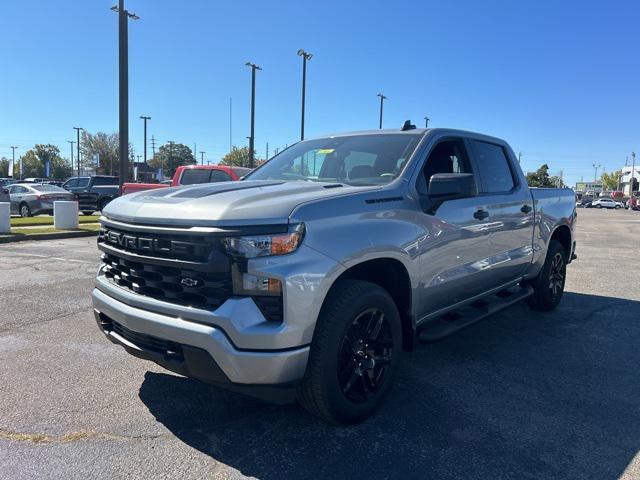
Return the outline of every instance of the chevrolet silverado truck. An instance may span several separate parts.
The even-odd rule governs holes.
[[[252,170],[248,168],[222,165],[191,165],[189,166],[179,166],[176,170],[171,180],[171,184],[161,183],[124,183],[121,190],[123,195],[140,191],[153,189],[190,185],[228,181],[237,181]]]
[[[92,296],[97,323],[108,339],[139,358],[151,360],[173,372],[278,402],[296,399],[307,411],[337,425],[360,422],[376,410],[391,387],[402,355],[413,349],[418,340],[435,341],[525,298],[533,309],[552,310],[562,299],[567,265],[575,258],[574,226],[577,214],[571,189],[530,189],[510,146],[498,138],[453,129],[419,129],[407,124],[402,129],[342,134],[302,141],[281,152],[241,181],[154,190],[123,196],[114,200],[104,209],[98,243],[102,259]]]

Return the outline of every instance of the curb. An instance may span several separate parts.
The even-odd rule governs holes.
[[[6,236],[0,236],[0,244],[34,240],[41,240],[64,239],[97,236],[99,232],[95,231],[79,230],[81,231],[72,231],[37,234],[17,234]]]

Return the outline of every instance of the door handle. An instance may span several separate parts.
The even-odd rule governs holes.
[[[527,214],[531,212],[532,211],[532,207],[529,207],[531,206],[525,204],[525,205],[522,206],[521,211],[523,213]]]
[[[479,220],[483,220],[486,219],[489,215],[489,213],[487,211],[480,209],[474,213],[473,217]]]

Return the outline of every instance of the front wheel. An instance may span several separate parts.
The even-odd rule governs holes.
[[[602,209],[602,205],[598,204],[597,206],[596,204],[596,208],[600,209],[601,207]]]
[[[341,425],[358,423],[371,415],[381,404],[392,385],[401,349],[401,321],[396,305],[387,291],[378,285],[362,281],[344,280],[335,285],[325,303],[320,314],[311,346],[306,373],[297,393],[299,403],[309,412],[331,423]]]
[[[530,283],[534,290],[534,294],[527,299],[528,304],[535,309],[549,311],[554,309],[558,304],[562,297],[564,289],[566,276],[566,252],[561,243],[556,240],[551,240],[549,245],[545,262],[538,276]]]

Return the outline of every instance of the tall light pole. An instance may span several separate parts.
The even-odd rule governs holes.
[[[256,70],[263,70],[259,66],[251,62],[247,62],[244,64],[252,69],[252,75],[251,98],[251,123],[250,127],[249,150],[249,168],[254,168],[254,149],[255,133],[254,129],[255,125],[255,86]]]
[[[522,152],[520,152],[522,151],[518,152],[518,162],[521,163]]]
[[[632,165],[630,183],[630,198],[632,198],[633,197],[633,193],[635,181],[635,160],[636,156],[635,152],[631,152],[632,160]]]
[[[428,128],[428,125],[430,118],[426,116],[424,117],[425,123],[425,128]]]
[[[302,49],[299,49],[297,54],[302,57],[303,61],[302,82],[302,96],[301,119],[301,140],[304,140],[305,116],[305,108],[306,86],[306,62],[312,58],[313,54],[306,52]]]
[[[73,153],[75,141],[68,141],[69,145],[70,143],[71,150],[70,148],[71,158],[70,156],[71,164],[71,171],[73,174],[73,167],[74,157]]]
[[[591,165],[593,166],[595,170],[594,177],[594,193],[593,197],[595,200],[596,196],[595,187],[595,183],[597,183],[597,172],[598,170],[601,166],[601,164],[595,164],[595,163]]]
[[[11,146],[10,148],[12,149],[12,162],[11,167],[12,165],[12,170],[15,170],[15,150],[19,147],[15,146]],[[13,178],[13,171],[7,173]],[[21,168],[19,171],[21,177]],[[19,179],[22,180],[22,178]]]
[[[124,0],[119,0],[117,5],[110,9],[118,13],[119,76],[119,184],[121,188],[126,179],[129,161],[128,154],[129,139],[128,136],[128,19],[136,20],[140,18],[133,13],[127,11],[124,6]]]
[[[168,170],[170,174],[170,176],[173,176],[172,165],[173,167],[173,145],[176,143],[173,141],[168,141],[169,147],[169,149]]]
[[[77,176],[80,176],[80,132],[84,129],[81,127],[73,127],[74,131],[75,129],[77,133],[77,142],[76,146],[77,150],[77,159],[76,157],[77,165]]]
[[[143,133],[144,139],[144,144],[143,157],[144,163],[146,166],[147,162],[147,121],[151,119],[151,117],[149,116],[140,116],[140,119],[143,119],[144,127],[144,135]]]
[[[207,152],[201,151],[200,150],[201,156],[201,165],[204,165],[204,154]]]
[[[382,129],[383,111],[383,106],[384,100],[388,98],[387,97],[381,93],[376,94],[380,99],[379,119],[379,129]]]

